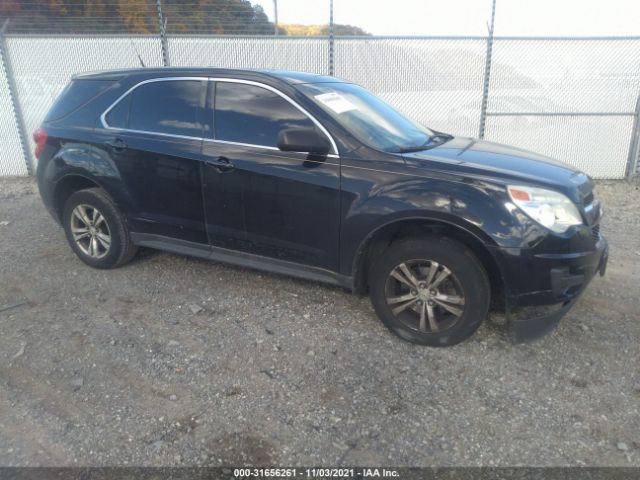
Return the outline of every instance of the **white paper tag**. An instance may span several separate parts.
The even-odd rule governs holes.
[[[335,92],[330,92],[314,96],[316,99],[328,107],[335,112],[339,114],[349,111],[358,109],[355,105],[343,97],[339,94]]]

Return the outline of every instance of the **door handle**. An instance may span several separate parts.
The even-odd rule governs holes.
[[[205,164],[211,167],[216,168],[220,172],[227,172],[233,170],[235,167],[228,158],[224,157],[219,157],[215,159],[210,159],[205,161]]]
[[[126,143],[120,138],[114,138],[116,139],[108,140],[104,144],[111,148],[116,152],[120,152],[124,151],[127,147]]]

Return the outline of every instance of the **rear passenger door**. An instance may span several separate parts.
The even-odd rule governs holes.
[[[214,85],[214,138],[204,143],[204,151],[210,161],[228,163],[229,167],[209,168],[205,174],[205,203],[208,210],[215,192],[210,189],[208,178],[217,177],[224,188],[241,185],[241,208],[235,212],[243,217],[245,236],[240,249],[255,254],[336,271],[338,266],[339,200],[339,162],[336,154],[316,156],[305,153],[283,152],[277,148],[277,139],[280,131],[289,128],[319,128],[312,119],[289,99],[272,87],[248,81],[217,79]]]
[[[202,198],[200,169],[202,137],[210,127],[204,119],[204,104],[208,82],[206,78],[160,78],[142,82],[105,113],[103,118],[106,147],[117,166],[133,207],[131,222],[133,231],[207,244]]]

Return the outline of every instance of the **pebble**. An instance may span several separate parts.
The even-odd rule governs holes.
[[[624,442],[618,442],[617,445],[618,450],[625,451],[625,452],[629,450],[629,449],[628,445]]]
[[[82,377],[78,377],[71,380],[71,387],[72,385],[74,391],[76,391],[80,389],[84,384],[84,380]]]
[[[177,395],[173,394],[172,393],[169,397],[169,400],[173,401],[177,401],[178,399]]]
[[[331,442],[333,446],[342,451],[345,451],[349,449],[349,446],[343,443],[338,441]]]
[[[199,313],[203,311],[204,309],[200,306],[196,304],[192,304],[188,306],[190,310],[194,315]]]

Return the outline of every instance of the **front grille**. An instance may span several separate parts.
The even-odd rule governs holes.
[[[598,224],[591,227],[592,236],[595,240],[599,240],[600,236],[600,225]]]

